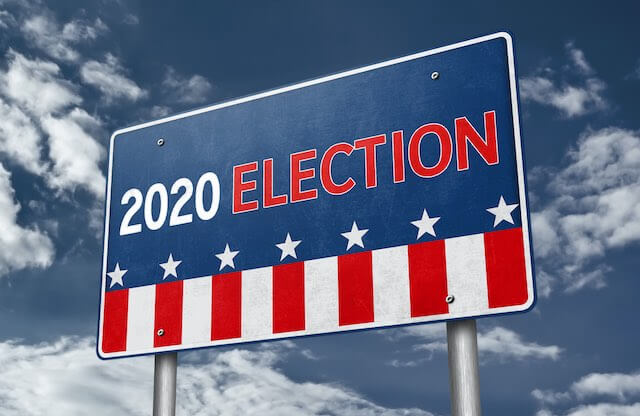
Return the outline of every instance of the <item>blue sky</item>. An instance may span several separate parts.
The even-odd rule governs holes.
[[[453,6],[423,2],[217,2],[209,6],[165,2],[71,1],[51,3],[1,0],[0,9],[0,333],[0,413],[11,415],[149,414],[153,360],[140,358],[102,362],[95,355],[105,175],[108,137],[117,128],[229,99],[503,30],[514,35],[520,89],[522,126],[529,183],[539,302],[531,313],[478,320],[483,409],[487,415],[640,415],[640,337],[636,325],[640,228],[640,136],[636,98],[640,92],[640,51],[636,48],[638,6],[629,1],[607,9],[600,1],[575,4],[491,2]],[[178,400],[179,414],[226,415],[248,414],[447,415],[449,403],[445,332],[441,323],[405,328],[323,336],[237,348],[219,348],[181,355]]]

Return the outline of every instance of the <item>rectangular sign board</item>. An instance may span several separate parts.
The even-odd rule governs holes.
[[[111,138],[110,148],[98,348],[99,357],[108,358],[377,327],[526,311],[535,301],[512,40],[508,34],[499,33],[200,109],[117,131]]]

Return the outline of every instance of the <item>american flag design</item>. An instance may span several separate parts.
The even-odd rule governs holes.
[[[528,306],[530,289],[526,277],[522,228],[511,229],[420,243],[237,272],[226,273],[108,292],[105,299],[102,347],[104,353],[171,349],[178,345],[192,348],[324,333],[457,318],[475,314],[486,315]]]
[[[267,92],[117,131],[112,137],[110,149],[101,298],[97,350],[102,359],[195,348],[523,311],[532,307],[535,298],[525,182],[511,37],[500,33]]]

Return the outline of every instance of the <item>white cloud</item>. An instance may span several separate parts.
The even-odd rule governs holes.
[[[398,336],[412,336],[421,338],[427,340],[431,340],[446,339],[446,324],[442,323],[434,323],[436,324],[413,325],[402,328],[398,330]]]
[[[151,118],[162,118],[166,116],[171,113],[171,108],[170,108],[166,106],[160,106],[156,105],[151,108],[149,112]]]
[[[126,414],[140,415],[149,414],[153,375],[151,359],[130,359],[106,363],[98,360],[89,340],[76,338],[63,338],[56,342],[33,345],[27,345],[10,341],[0,342],[0,368],[7,376],[0,381],[0,413],[7,415],[106,415]]]
[[[30,59],[17,52],[10,50],[7,55],[9,62],[6,72],[0,72],[0,91],[6,100],[0,99],[0,109],[6,117],[0,131],[0,151],[31,172],[44,177],[49,185],[56,190],[74,191],[79,185],[88,190],[100,199],[103,197],[105,180],[99,165],[105,156],[105,149],[92,137],[102,133],[101,122],[78,107],[82,100],[76,91],[76,86],[63,78],[58,65],[52,62]],[[42,161],[41,132],[47,138],[49,161]]]
[[[148,95],[147,91],[141,88],[133,81],[126,77],[124,69],[117,58],[108,52],[103,63],[93,60],[86,62],[81,69],[81,77],[83,82],[99,89],[102,93],[108,103],[118,99],[126,99],[131,101],[135,101],[144,98]]]
[[[567,413],[563,413],[564,416],[636,416],[640,414],[640,403],[626,405],[605,403],[597,403],[599,404],[584,405],[571,409]],[[557,414],[552,412],[547,409],[542,409],[536,413],[536,416],[560,416]]]
[[[128,14],[124,16],[123,23],[130,25],[138,25],[139,23],[139,19],[136,15],[132,14]]]
[[[168,67],[162,86],[168,89],[172,100],[178,103],[189,104],[199,104],[207,100],[212,89],[211,83],[201,75],[184,76],[177,73],[174,68]]]
[[[96,18],[93,23],[83,20],[77,19],[65,24],[62,30],[62,37],[70,42],[76,43],[81,42],[95,40],[99,36],[109,31],[108,28],[104,22],[100,18]]]
[[[413,325],[400,328],[386,330],[381,332],[385,337],[394,342],[409,337],[417,338],[421,341],[413,345],[412,350],[421,352],[420,357],[413,359],[389,359],[386,364],[397,368],[406,367],[415,367],[433,359],[436,353],[447,352],[446,335],[446,326],[443,322],[425,325]],[[422,352],[428,351],[426,355]]]
[[[574,67],[582,73],[586,75],[591,75],[595,72],[591,65],[587,61],[583,51],[575,47],[575,43],[571,42],[566,43],[566,48]]]
[[[549,274],[542,268],[538,268],[536,271],[536,291],[539,296],[546,298],[548,298],[552,293],[555,281],[555,278]]]
[[[565,416],[636,416],[640,415],[640,403],[638,403],[627,405],[618,404],[598,403],[599,404],[586,405],[580,406],[569,411]]]
[[[52,17],[43,15],[31,17],[24,21],[22,27],[22,31],[27,39],[31,41],[36,46],[45,53],[54,58],[65,61],[77,61],[80,57],[79,53],[73,48],[69,44],[61,35],[61,31],[59,25]]]
[[[602,96],[606,86],[603,82],[595,78],[587,80],[583,86],[575,86],[569,85],[559,86],[550,79],[542,76],[523,77],[520,82],[522,99],[533,101],[545,105],[550,105],[563,112],[565,116],[570,117],[580,116],[604,107],[606,102]]]
[[[24,113],[21,109],[14,105],[8,104],[0,97],[0,112],[3,118],[0,124],[0,153],[3,153],[15,162],[34,174],[41,175],[47,170],[46,163],[42,161],[41,156],[42,150],[40,133],[29,116]]]
[[[478,349],[481,354],[492,354],[501,360],[510,358],[518,360],[522,360],[526,358],[535,359],[545,359],[556,360],[560,357],[562,350],[560,347],[553,345],[544,346],[534,342],[525,342],[520,335],[513,331],[500,327],[495,327],[488,331],[478,335]]]
[[[10,341],[0,342],[0,410],[6,416],[21,415],[112,415],[116,414],[145,415],[151,411],[153,364],[151,357],[106,361],[97,360],[94,347],[89,338],[62,338],[54,343],[27,345]],[[406,416],[411,415],[428,416],[433,414],[417,409],[391,409],[376,405],[354,392],[337,385],[293,381],[274,368],[281,357],[281,352],[271,346],[258,351],[234,350],[221,353],[200,353],[206,360],[196,360],[197,354],[185,355],[178,369],[177,415],[208,415],[243,416],[248,414],[273,415],[293,414],[300,415]]]
[[[521,95],[523,99],[554,107],[559,110],[567,117],[577,117],[604,108],[607,103],[603,96],[606,86],[604,82],[594,76],[594,71],[586,59],[582,50],[576,48],[573,44],[569,43],[566,48],[571,61],[570,72],[576,72],[583,78],[579,84],[573,85],[567,82],[556,82],[551,78],[554,74],[552,70],[540,71],[540,75],[535,75],[522,78],[519,83]]]
[[[47,234],[34,227],[28,228],[17,224],[17,217],[21,207],[15,200],[15,193],[10,181],[10,174],[0,163],[0,230],[3,230],[0,234],[0,276],[4,275],[11,271],[31,267],[45,268],[49,266],[53,260],[54,250],[53,244]]]
[[[429,353],[428,357],[425,357],[429,360],[433,358],[433,354],[438,352],[442,353],[447,352],[447,348],[446,333],[443,337],[436,339],[432,339],[427,342],[414,345],[413,348],[416,351],[425,351]],[[405,364],[408,366],[414,366],[417,364],[406,362]]]
[[[101,238],[103,230],[104,222],[104,200],[97,200],[92,207],[88,208],[89,228],[94,231],[95,235]]]
[[[557,392],[550,390],[546,390],[534,389],[531,393],[534,398],[542,405],[554,405],[560,403],[565,402],[571,399],[570,393],[566,392]]]
[[[608,128],[599,130],[587,130],[579,139],[577,145],[567,152],[565,168],[551,169],[536,174],[545,176],[548,202],[532,214],[534,246],[540,272],[545,278],[545,294],[549,294],[553,285],[560,282],[568,292],[587,287],[599,288],[606,285],[606,275],[610,268],[603,260],[608,250],[621,248],[640,241],[640,133],[617,128]]]
[[[100,18],[96,18],[93,22],[77,19],[71,21],[67,23],[61,28],[59,24],[51,12],[28,17],[22,24],[21,29],[27,39],[43,52],[53,58],[56,59],[69,62],[76,62],[81,58],[80,54],[73,46],[73,44],[95,40],[98,36],[107,32],[108,28]]]
[[[5,10],[0,10],[0,28],[3,29],[8,29],[14,27],[17,23],[13,15],[7,11]]]
[[[477,338],[479,355],[486,359],[497,359],[501,361],[531,359],[544,359],[557,360],[563,351],[560,347],[553,345],[541,345],[537,343],[524,341],[520,335],[511,330],[498,326],[485,331],[479,331]],[[393,334],[392,339],[407,337],[415,337],[425,341],[414,345],[413,349],[417,351],[426,351],[431,354],[424,359],[404,361],[398,360],[392,360],[387,363],[396,367],[415,366],[426,360],[431,359],[434,353],[443,353],[447,351],[446,324],[433,324],[429,325],[411,326],[397,330]]]
[[[77,93],[73,84],[61,78],[60,68],[56,63],[36,59],[32,60],[17,52],[10,49],[6,56],[9,63],[7,71],[0,74],[0,86],[5,96],[36,115],[42,115],[60,111],[69,106],[80,104],[83,100]]]
[[[575,393],[578,398],[582,398],[596,396],[609,396],[620,400],[624,400],[631,396],[640,396],[640,372],[630,373],[632,374],[616,373],[593,373],[583,377],[571,386],[571,390]]]
[[[386,364],[397,368],[412,367],[416,367],[427,361],[431,359],[431,357],[425,357],[427,358],[422,358],[414,360],[405,360],[393,359],[386,362]]]
[[[569,416],[634,416],[640,414],[640,403],[625,403],[629,398],[640,396],[640,372],[637,371],[629,374],[621,373],[592,373],[585,376],[573,383],[569,391],[565,392],[556,392],[549,390],[532,390],[532,396],[537,399],[542,407],[536,416],[552,416],[558,414]],[[600,403],[580,404],[564,412],[559,413],[551,411],[548,406],[556,407],[566,405],[569,401],[579,402],[597,397],[605,397],[617,399],[619,403]]]
[[[54,188],[72,190],[79,186],[84,187],[100,199],[104,198],[105,179],[99,167],[99,163],[105,157],[105,150],[97,141],[88,134],[87,127],[93,124],[100,124],[97,120],[79,108],[76,108],[64,117],[46,116],[41,119],[43,129],[49,136],[49,155],[53,163],[53,168],[48,180]]]

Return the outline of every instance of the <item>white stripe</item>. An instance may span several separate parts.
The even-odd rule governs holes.
[[[408,265],[408,250],[407,246],[401,246],[372,251],[373,292],[374,296],[374,319],[377,324],[393,324],[410,318],[410,299]]]
[[[155,304],[156,285],[150,285],[129,289],[127,328],[127,345],[126,350],[134,352],[138,352],[147,350],[153,348],[154,334]]]
[[[211,340],[212,290],[212,276],[183,280],[183,297],[182,344],[186,345],[207,342]]]
[[[252,340],[269,338],[272,334],[272,318],[273,310],[272,301],[273,297],[272,290],[273,284],[272,267],[266,267],[255,269],[242,272],[242,309],[241,314],[242,318],[242,338],[247,341]]]
[[[486,276],[486,266],[483,233],[468,236],[446,239],[445,244],[447,275],[448,294],[454,296],[454,300],[449,306],[450,315],[478,314],[486,312],[488,308],[488,294]]]
[[[308,333],[317,333],[337,330],[339,328],[338,301],[338,274],[337,257],[330,257],[305,262],[305,325]]]

